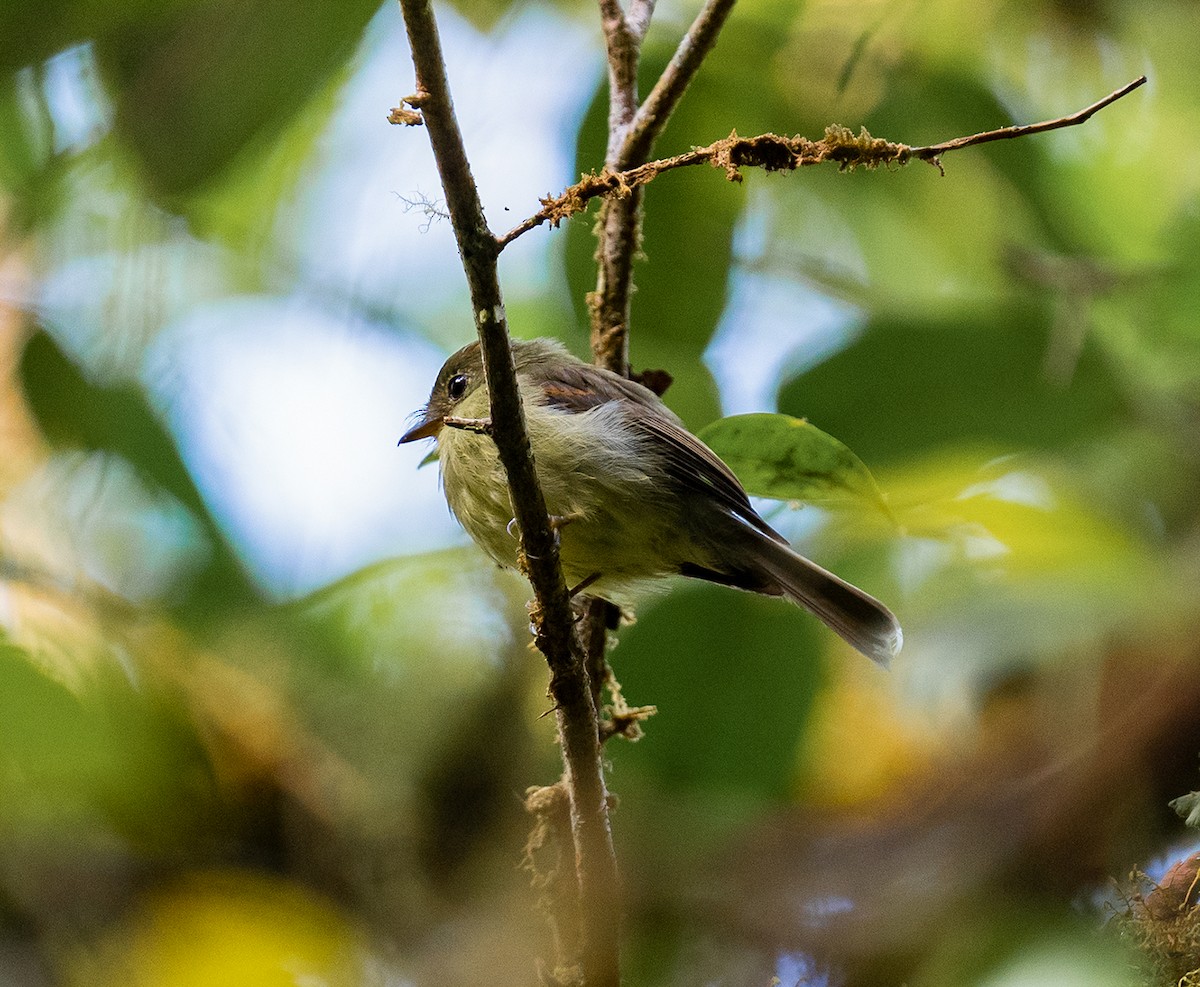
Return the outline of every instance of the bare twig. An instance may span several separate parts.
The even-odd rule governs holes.
[[[618,31],[615,20],[608,12],[619,0],[600,0],[609,54],[611,91],[608,147],[605,168],[616,173],[646,162],[654,143],[713,44],[735,0],[708,0],[678,47],[672,59],[641,108],[629,100],[629,91],[618,90],[616,80],[626,62],[636,71],[639,43],[648,26],[653,0],[633,0],[629,18],[621,18]],[[632,289],[632,264],[640,246],[641,193],[635,185],[627,197],[606,200],[598,223],[597,286],[588,300],[591,317],[591,343],[595,362],[621,374],[628,374],[628,327]]]
[[[734,6],[735,0],[708,0],[680,42],[670,62],[639,109],[624,139],[622,152],[614,164],[621,169],[644,163],[651,153],[653,146],[708,53],[715,45],[720,30]]]
[[[564,762],[583,927],[582,965],[586,987],[618,986],[619,884],[608,819],[608,803],[595,710],[545,500],[537,479],[519,395],[497,271],[498,242],[487,226],[453,109],[441,46],[430,0],[400,0],[418,84],[418,93],[405,101],[421,112],[429,134],[469,286],[489,389],[493,437],[507,475],[513,508],[521,534],[522,553],[536,599],[531,609],[537,645],[546,657],[551,670],[550,691],[555,706]]]
[[[606,160],[615,154],[621,137],[637,110],[637,77],[641,36],[626,17],[619,0],[599,0],[602,28],[606,43],[610,90],[609,121],[609,143]],[[648,23],[648,13],[647,20],[637,26],[643,33]]]
[[[940,154],[991,141],[1015,138],[1081,124],[1102,109],[1146,83],[1144,75],[1077,113],[1035,124],[1002,128],[929,146],[915,148],[872,136],[863,129],[857,135],[842,126],[830,126],[821,140],[765,134],[744,139],[735,133],[727,138],[666,159],[660,159],[618,172],[608,170],[586,176],[558,196],[541,200],[543,208],[498,239],[501,248],[528,231],[547,222],[554,225],[586,208],[589,201],[600,196],[626,197],[667,171],[707,163],[724,170],[729,181],[742,181],[741,167],[759,167],[767,171],[789,171],[804,166],[833,162],[842,170],[885,165],[904,165],[913,160],[925,160],[940,168]]]
[[[597,279],[596,288],[587,298],[591,327],[591,347],[595,363],[624,376],[629,374],[628,340],[627,335],[631,308],[633,260],[640,248],[641,216],[641,187],[631,186],[627,196],[606,198],[598,222]]]
[[[656,4],[655,0],[632,0],[627,17],[627,22],[630,32],[639,43],[644,39],[650,24]]]
[[[597,363],[621,374],[628,373],[627,352],[623,337],[624,328],[628,318],[628,298],[618,298],[613,286],[630,284],[633,258],[637,248],[641,194],[635,193],[627,202],[605,202],[598,225],[597,288],[588,299],[592,315],[592,350]],[[652,3],[639,2],[633,22],[626,17],[619,0],[598,0],[606,46],[610,87],[606,167],[618,169],[626,133],[634,121],[638,108],[637,77],[641,41],[649,25]],[[621,338],[605,340],[599,326],[605,321],[619,325]]]
[[[1074,114],[1034,124],[1007,127],[958,138],[939,144],[909,149],[909,157],[925,160],[937,165],[939,157],[942,153],[992,141],[1016,138],[1082,124],[1097,112],[1145,84],[1148,78],[1143,75],[1111,93],[1107,96]]]
[[[445,416],[442,421],[444,426],[454,428],[479,434],[494,435],[494,430],[491,418],[476,419],[453,416]]]

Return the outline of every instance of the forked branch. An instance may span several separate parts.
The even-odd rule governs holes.
[[[404,102],[421,113],[433,150],[468,283],[490,396],[490,418],[486,421],[508,478],[510,498],[521,535],[521,556],[536,597],[532,612],[536,643],[550,666],[550,690],[558,721],[582,928],[582,955],[578,958],[587,987],[618,987],[619,884],[608,819],[608,804],[596,713],[545,500],[537,478],[519,394],[497,270],[498,242],[486,223],[453,108],[440,40],[430,0],[400,0],[419,91]],[[484,430],[485,421],[455,420],[453,426]]]
[[[1076,113],[1039,123],[1001,128],[928,146],[914,147],[871,136],[864,128],[856,135],[843,126],[830,126],[821,140],[765,134],[744,139],[735,133],[729,137],[674,157],[660,159],[619,171],[606,170],[586,176],[559,195],[541,200],[542,209],[497,239],[500,249],[526,232],[547,222],[554,225],[586,208],[591,199],[604,196],[626,197],[662,174],[683,167],[707,163],[723,170],[730,181],[741,181],[743,167],[757,167],[767,171],[785,171],[828,162],[836,163],[841,170],[888,165],[905,165],[914,160],[927,161],[942,170],[941,157],[945,153],[988,142],[1022,137],[1083,124],[1097,112],[1143,85],[1147,80],[1144,75]]]

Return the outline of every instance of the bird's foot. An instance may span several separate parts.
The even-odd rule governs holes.
[[[548,518],[549,527],[557,545],[561,544],[561,530],[576,518],[569,516],[562,516],[550,514]],[[516,540],[520,540],[519,526],[516,518],[511,518],[506,527],[507,534]]]
[[[602,572],[594,572],[573,587],[569,589],[568,594],[570,598],[574,598],[595,583],[602,576]]]

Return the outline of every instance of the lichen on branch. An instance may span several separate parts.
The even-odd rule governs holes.
[[[587,208],[591,200],[600,197],[624,198],[670,170],[707,163],[724,171],[728,181],[743,181],[742,168],[754,167],[769,172],[791,171],[815,164],[836,163],[841,171],[892,165],[903,166],[914,160],[924,160],[942,171],[941,156],[948,152],[991,141],[1017,138],[1084,123],[1095,113],[1143,85],[1147,77],[1142,76],[1076,113],[1039,123],[1001,128],[926,146],[915,147],[871,135],[864,127],[856,134],[843,125],[830,125],[821,139],[815,140],[798,135],[787,138],[770,132],[745,139],[734,131],[726,138],[673,157],[655,160],[623,170],[604,169],[598,173],[587,174],[559,195],[542,198],[539,211],[496,240],[501,249],[522,234],[547,222],[554,226]]]

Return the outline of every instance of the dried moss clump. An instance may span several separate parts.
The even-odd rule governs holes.
[[[1200,987],[1200,852],[1172,867],[1157,886],[1142,874],[1133,875],[1134,890],[1127,896],[1127,908],[1117,918],[1121,934],[1144,954],[1155,977],[1155,983],[1167,987]],[[1141,889],[1148,886],[1152,889],[1146,894]]]

